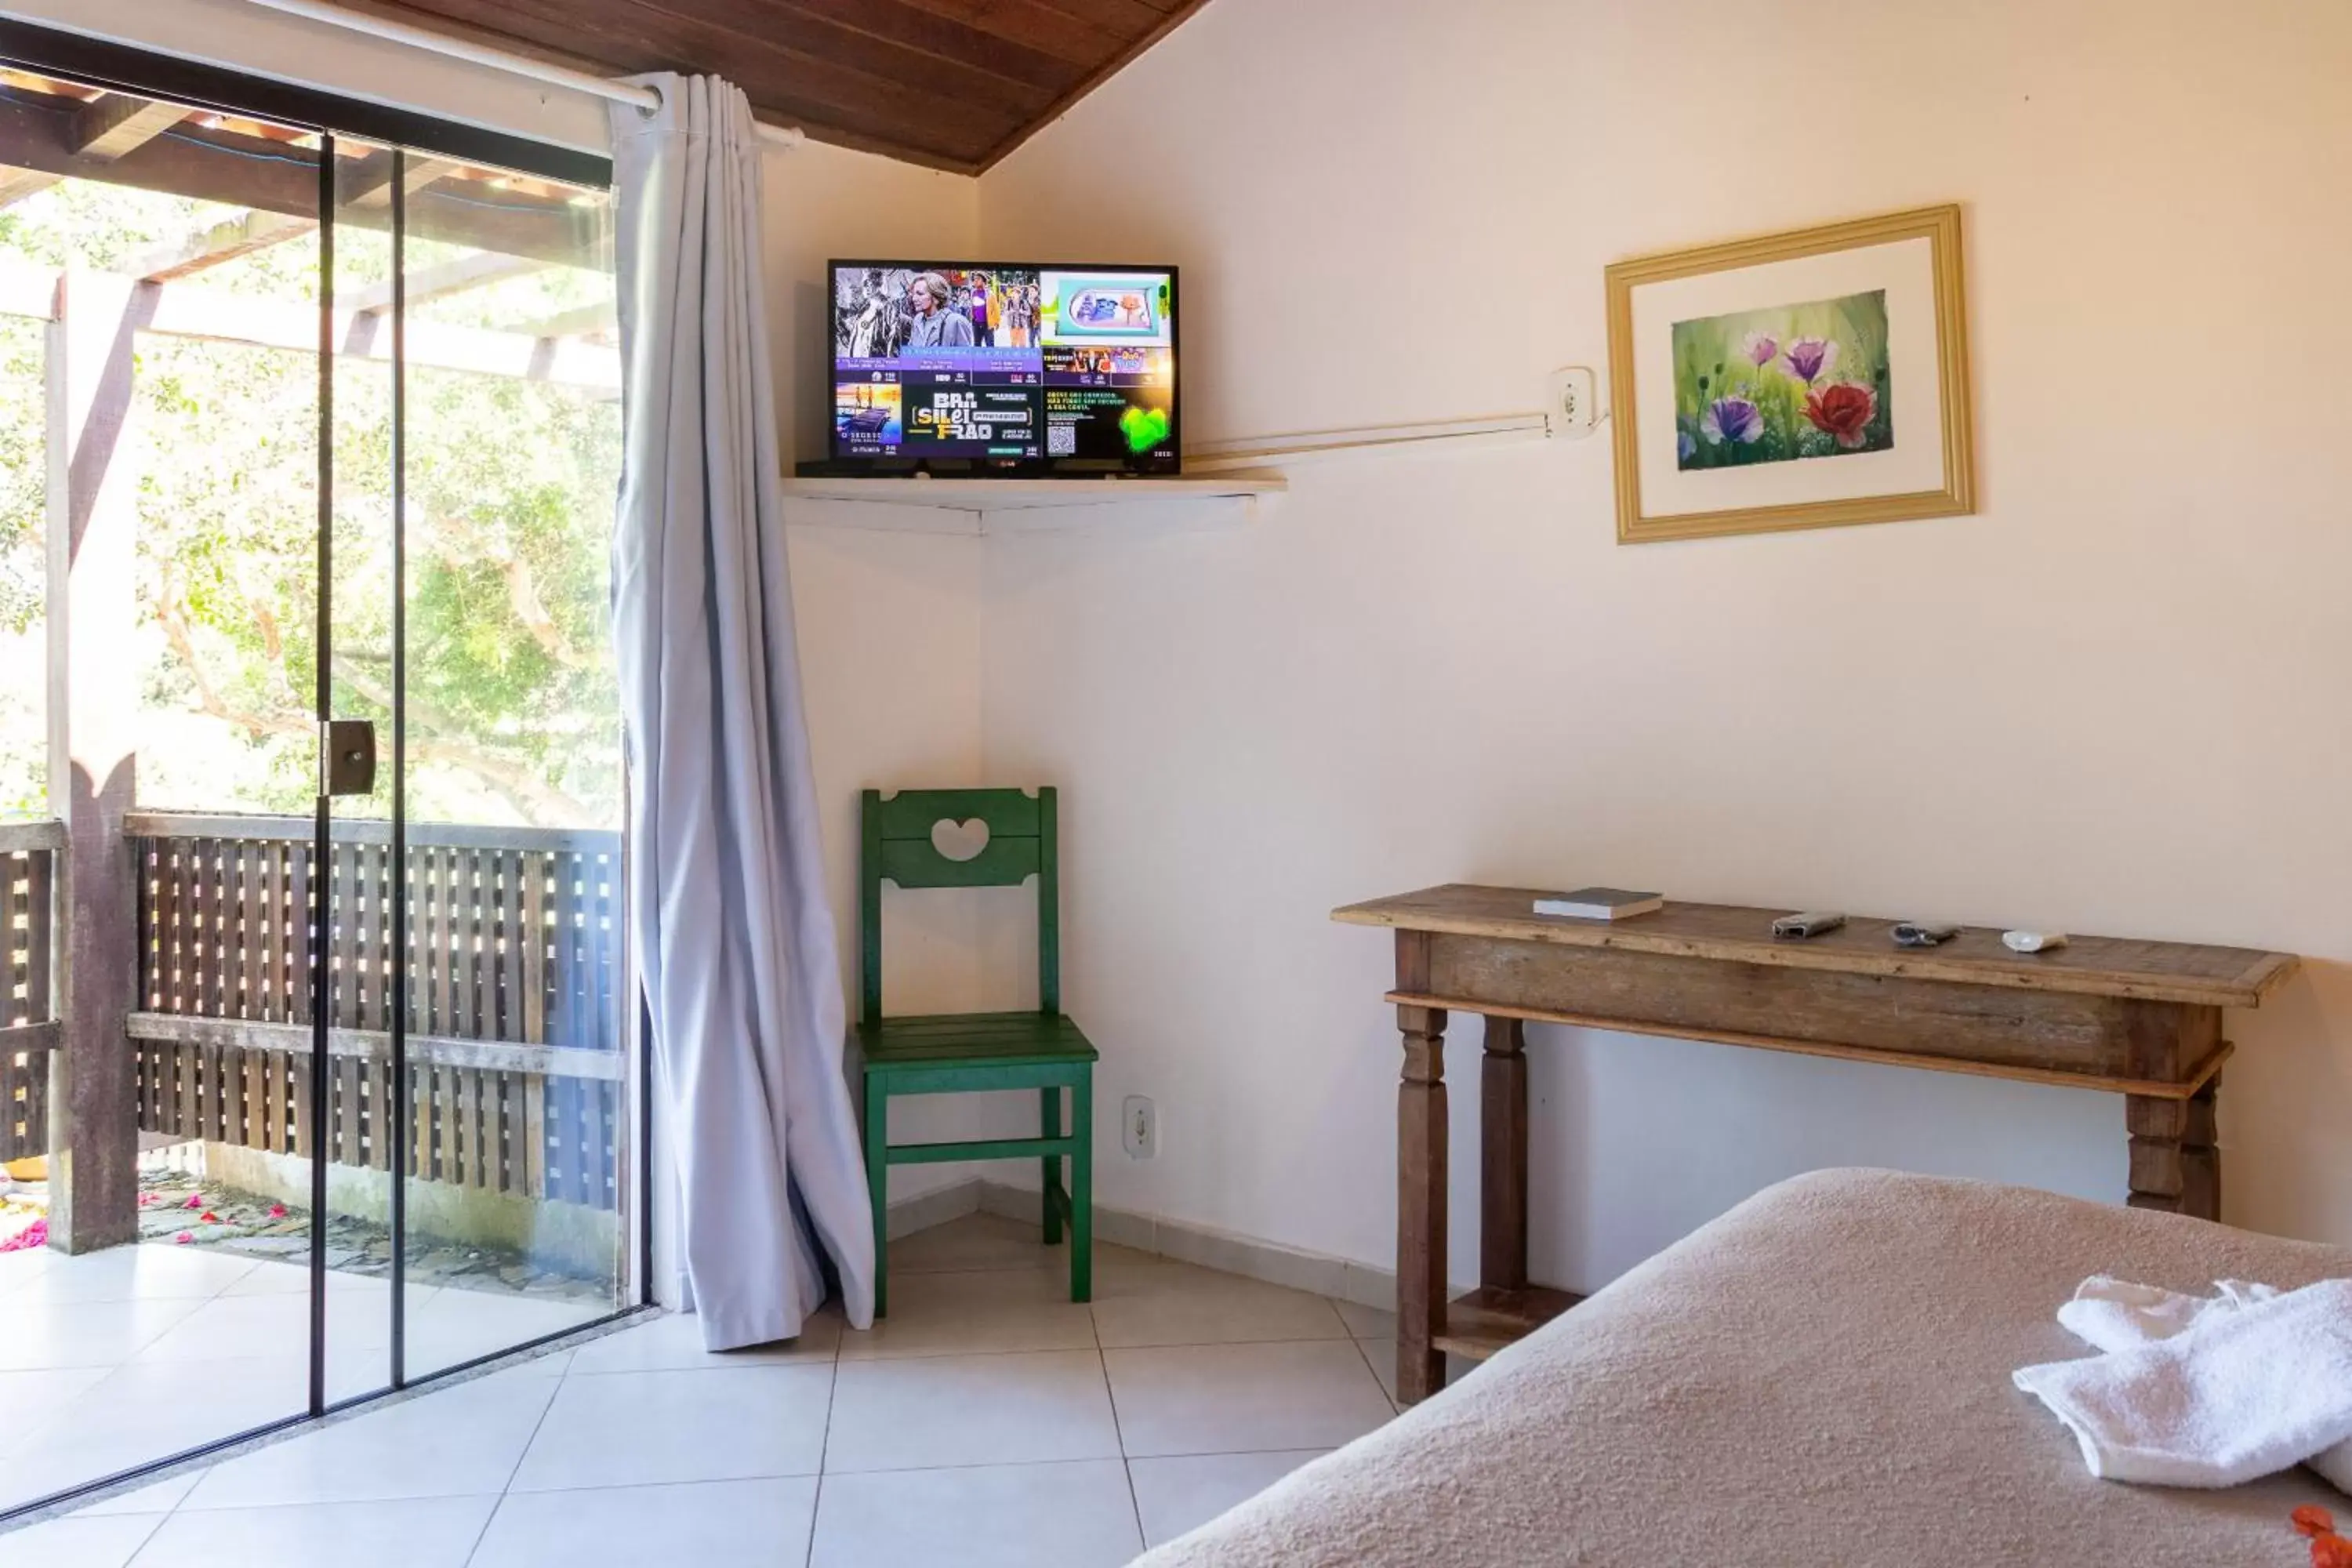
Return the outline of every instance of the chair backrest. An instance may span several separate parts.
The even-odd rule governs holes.
[[[1032,795],[1019,789],[904,790],[886,799],[878,789],[862,793],[861,879],[863,1017],[870,1022],[882,1017],[881,885],[886,879],[903,889],[957,887],[1015,886],[1036,875],[1040,1012],[1059,1013],[1058,891],[1055,789],[1046,785]],[[986,824],[988,837],[980,854],[962,861],[948,858],[934,844],[933,829],[941,823],[961,824],[975,819]]]

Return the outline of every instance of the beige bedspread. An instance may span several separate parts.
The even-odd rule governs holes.
[[[1707,1564],[1712,1568],[1848,1568],[1949,1563],[2300,1568],[2309,1559],[2286,1520],[2295,1503],[2320,1500],[2352,1523],[2352,1504],[2303,1469],[2222,1493],[2145,1489],[2089,1479],[2072,1437],[2009,1378],[2015,1366],[2088,1352],[2052,1319],[2080,1279],[2097,1271],[2184,1289],[2231,1276],[2293,1287],[2352,1271],[2352,1253],[2015,1188],[1849,1169],[1814,1173],[1772,1187],[1622,1278],[1554,1323],[1380,1431],[1300,1469],[1258,1498],[1140,1560],[1151,1568],[1350,1565]]]

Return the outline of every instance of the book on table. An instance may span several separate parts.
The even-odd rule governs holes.
[[[1592,920],[1623,920],[1654,912],[1663,908],[1664,899],[1657,893],[1603,887],[1589,887],[1535,899],[1532,910],[1538,915]]]

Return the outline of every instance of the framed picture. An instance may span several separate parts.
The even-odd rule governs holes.
[[[1958,206],[1947,205],[1620,262],[1606,270],[1619,542],[1633,542],[1924,518],[1973,510],[1972,447]]]

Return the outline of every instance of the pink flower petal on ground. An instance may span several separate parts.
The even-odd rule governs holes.
[[[48,1237],[47,1220],[44,1217],[32,1221],[25,1229],[0,1242],[0,1253],[37,1249],[47,1246]]]
[[[142,1193],[137,1201],[137,1205],[141,1208],[154,1206],[160,1200],[159,1195],[153,1193]]]
[[[207,1210],[200,1215],[200,1220],[204,1223],[211,1224],[219,1223],[219,1217],[215,1212]]]
[[[201,1209],[205,1205],[200,1193],[192,1193],[181,1206],[191,1209]]]
[[[192,1232],[184,1231],[177,1234],[174,1237],[175,1244],[182,1245],[192,1244],[194,1238]]]
[[[289,1211],[283,1204],[273,1204],[268,1211],[268,1217],[274,1219],[285,1218]]]

